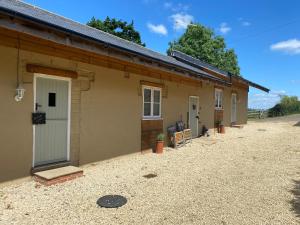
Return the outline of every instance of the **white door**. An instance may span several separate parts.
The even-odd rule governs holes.
[[[34,167],[47,164],[65,161],[68,161],[69,149],[69,130],[70,86],[70,79],[66,78],[59,78],[51,76],[41,75],[35,75],[35,98],[34,111],[37,112],[45,113],[46,117],[45,124],[40,124],[34,125]]]
[[[198,113],[199,105],[199,100],[197,96],[190,96],[189,99],[189,127],[192,131],[193,138],[198,137],[198,121],[199,117]]]
[[[237,121],[237,94],[233,93],[232,92],[231,103],[231,123],[236,123]]]

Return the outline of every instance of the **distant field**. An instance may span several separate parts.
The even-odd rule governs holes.
[[[294,125],[300,122],[300,114],[295,114],[291,115],[276,117],[267,117],[263,119],[259,119],[255,118],[249,119],[252,121],[256,121],[260,122],[258,121],[265,122],[286,122],[290,123]]]

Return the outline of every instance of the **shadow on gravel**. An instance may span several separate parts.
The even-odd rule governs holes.
[[[293,125],[295,126],[299,126],[300,128],[300,121],[295,124]]]
[[[300,180],[293,180],[294,184],[294,188],[291,191],[291,192],[294,196],[294,199],[290,201],[291,206],[292,204],[292,209],[298,218],[299,216],[300,218]]]

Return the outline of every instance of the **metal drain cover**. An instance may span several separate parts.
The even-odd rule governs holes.
[[[107,195],[102,197],[97,200],[97,204],[101,207],[110,208],[117,208],[122,206],[126,204],[127,203],[127,199],[125,197],[118,195]]]

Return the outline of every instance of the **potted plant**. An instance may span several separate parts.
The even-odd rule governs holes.
[[[164,141],[164,134],[162,133],[157,136],[156,147],[156,151],[154,151],[158,154],[159,154],[163,153]]]
[[[216,122],[217,132],[220,133],[224,134],[225,132],[225,127],[223,123],[223,121],[219,120]]]
[[[221,121],[219,125],[219,129],[221,134],[225,134],[225,127],[223,123],[223,121]]]

